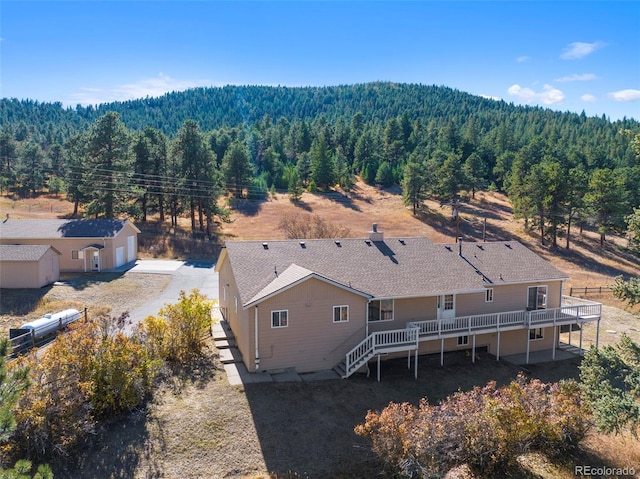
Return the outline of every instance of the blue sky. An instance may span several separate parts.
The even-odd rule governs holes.
[[[0,7],[0,93],[3,98],[32,99],[74,106],[153,96],[197,86],[252,85],[322,86],[382,81],[444,85],[474,94],[492,97],[519,104],[538,105],[562,111],[586,112],[590,116],[605,114],[613,120],[626,116],[640,119],[640,1],[602,1],[523,2],[519,1],[377,2],[351,1],[306,2],[298,1],[263,2],[183,1],[56,1],[2,0]]]

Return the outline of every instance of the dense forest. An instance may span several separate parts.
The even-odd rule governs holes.
[[[18,195],[34,195],[42,191],[64,193],[76,204],[76,213],[100,218],[127,214],[143,222],[154,213],[175,223],[180,215],[190,215],[192,230],[211,234],[214,217],[226,215],[218,200],[224,194],[253,199],[263,199],[270,190],[287,190],[295,202],[304,190],[351,189],[358,175],[367,184],[402,185],[406,204],[416,210],[426,198],[435,198],[446,204],[472,198],[477,190],[490,189],[508,193],[517,215],[539,231],[541,239],[556,247],[561,235],[569,248],[571,226],[589,223],[598,228],[603,242],[608,231],[624,232],[640,210],[640,123],[631,119],[611,122],[607,118],[557,112],[537,107],[523,107],[472,95],[445,87],[387,83],[372,83],[347,86],[290,88],[286,87],[238,86],[194,89],[153,98],[88,107],[63,108],[61,104],[9,99],[0,100],[0,155],[3,191]]]

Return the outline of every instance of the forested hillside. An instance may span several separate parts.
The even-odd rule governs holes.
[[[507,192],[518,215],[555,247],[560,234],[568,238],[572,225],[590,223],[601,231],[603,242],[608,231],[623,231],[637,222],[629,220],[640,205],[640,123],[633,120],[611,122],[607,119],[508,104],[471,95],[444,87],[386,83],[373,83],[348,86],[291,88],[287,87],[236,86],[195,89],[155,98],[65,110],[61,105],[4,99],[0,103],[0,155],[3,191],[30,196],[46,189],[65,193],[77,204],[77,214],[96,216],[132,215],[142,222],[157,212],[162,221],[189,213],[193,229],[210,232],[215,215],[224,215],[217,198],[226,193],[240,197],[263,198],[270,189],[288,189],[294,202],[305,188],[310,191],[337,188],[348,190],[358,174],[368,184],[402,185],[407,205],[417,209],[427,197],[456,203],[486,188]]]

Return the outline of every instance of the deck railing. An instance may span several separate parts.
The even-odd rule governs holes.
[[[345,363],[346,369],[346,374],[350,375],[357,370],[376,354],[388,352],[394,348],[400,348],[406,350],[417,349],[419,336],[417,327],[408,327],[405,329],[401,329],[376,332],[372,333],[346,354],[346,359]]]
[[[406,328],[376,332],[372,333],[346,354],[346,377],[351,375],[377,354],[393,351],[417,349],[420,341],[470,334],[480,334],[509,329],[529,329],[547,326],[600,320],[602,304],[574,297],[562,296],[562,307],[529,311],[524,310],[464,316],[447,319],[439,319],[411,322],[406,323]]]
[[[456,333],[470,333],[482,331],[497,331],[501,329],[528,328],[550,325],[557,323],[582,322],[594,321],[600,318],[601,312],[601,304],[593,302],[578,304],[577,302],[572,305],[529,311],[525,310],[465,316],[448,319],[439,319],[411,322],[407,326],[417,327],[421,338],[432,337],[439,337]]]

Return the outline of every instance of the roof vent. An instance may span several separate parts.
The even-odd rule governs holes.
[[[341,247],[341,241],[339,240],[335,240],[335,242],[336,246]]]
[[[305,249],[306,248],[306,244],[305,241],[300,241],[299,243],[302,249]]]
[[[452,250],[451,246],[445,245],[445,247],[448,251],[452,251]]]
[[[512,249],[512,247],[509,243],[505,243],[505,245],[507,248]]]
[[[476,245],[480,250],[484,250],[484,249],[483,245],[478,244]]]
[[[268,250],[268,244],[267,242],[263,242],[262,245],[265,250]]]
[[[365,239],[365,244],[366,242],[367,246],[371,246],[371,240],[367,239]]]
[[[404,239],[399,239],[400,244],[405,245],[406,245],[406,243]]]

